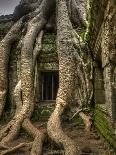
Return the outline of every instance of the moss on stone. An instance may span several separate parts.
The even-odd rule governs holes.
[[[92,30],[94,27],[96,19],[97,11],[96,13],[97,9],[97,6],[95,5],[98,4],[98,0],[97,3],[96,2],[96,0],[90,0],[89,3],[90,6],[89,15],[87,18],[88,22],[88,32],[86,34],[85,40],[89,42],[91,39]]]
[[[46,53],[50,54],[48,53],[54,53],[56,50],[56,45],[54,44],[43,44],[43,46],[42,50],[44,54],[48,54]]]
[[[89,3],[90,8],[89,9],[88,18],[87,16],[88,24],[88,30],[85,37],[85,40],[90,43],[91,42],[95,42],[97,36],[100,29],[102,23],[104,19],[104,12],[106,8],[107,2],[109,1],[105,0],[100,1],[102,0],[90,0]]]
[[[106,114],[101,110],[99,106],[96,106],[95,109],[94,119],[94,123],[96,127],[106,140],[110,145],[111,146],[115,149],[116,149],[116,136],[114,134],[114,130],[111,125],[108,121]]]
[[[53,32],[53,34],[47,33],[46,32],[43,38],[42,45],[42,55],[50,54],[51,53],[55,53],[56,51],[56,41],[55,43],[56,36]]]

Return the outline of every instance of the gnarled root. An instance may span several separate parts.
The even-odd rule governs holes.
[[[1,130],[0,132],[0,136],[1,144],[7,144],[14,139],[17,135],[20,129],[21,124],[20,120],[19,120],[13,119],[15,120],[11,120],[6,127]]]
[[[71,119],[72,119],[77,115],[79,115],[82,119],[84,123],[85,127],[85,131],[88,132],[90,132],[92,124],[92,118],[84,113],[83,111],[84,110],[80,108],[76,108],[76,112],[74,114]]]
[[[56,107],[49,120],[47,126],[47,130],[49,135],[53,140],[59,144],[62,144],[64,148],[65,152],[66,155],[75,155],[79,154],[77,152],[77,146],[75,142],[64,133],[61,125],[61,116],[65,107],[65,102],[62,100],[58,98],[57,97]]]
[[[18,35],[22,28],[23,23],[21,18],[15,25],[14,23],[14,25],[5,37],[0,43],[0,116],[1,118],[2,114],[5,104],[6,98],[7,89],[8,85],[8,77],[7,77],[8,75],[7,74],[8,66],[10,51],[13,43],[18,39]]]
[[[0,146],[2,149],[6,149],[0,153],[2,154],[0,155],[4,155],[9,153],[14,152],[18,149],[22,148],[23,147],[30,147],[31,149],[31,153],[29,154],[34,155],[41,155],[42,153],[42,148],[45,136],[44,132],[42,130],[41,132],[36,128],[33,126],[29,119],[25,119],[22,124],[22,126],[34,139],[34,141],[29,143],[22,143],[18,145],[13,147],[9,147],[3,144],[6,144],[7,141],[7,145],[9,141],[10,141],[17,135],[15,134],[19,132],[16,131],[16,133],[13,129],[13,131],[11,130],[7,136],[2,139]],[[8,128],[7,126],[6,130],[4,130],[4,137],[5,135],[5,131],[7,132]],[[17,129],[16,125],[15,128],[16,129]]]
[[[82,118],[85,125],[85,131],[90,132],[92,124],[92,120],[90,116],[88,116],[83,112],[81,111],[79,114],[80,117]]]
[[[9,147],[7,150],[3,151],[2,151],[0,155],[4,155],[14,152],[19,149],[23,147],[30,147],[31,149],[32,143],[32,142],[28,143],[21,143],[18,145],[13,147]]]
[[[22,125],[25,130],[34,138],[34,142],[33,142],[31,151],[30,155],[41,155],[42,153],[42,148],[45,136],[45,134],[42,130],[41,133],[37,128],[33,126],[29,119],[25,119]]]
[[[67,105],[71,103],[70,99],[71,99],[73,95],[74,85],[74,81],[75,65],[73,52],[74,50],[72,40],[72,25],[69,18],[68,9],[65,0],[60,0],[58,1],[57,2],[58,7],[57,24],[57,47],[59,62],[59,88],[56,101],[56,107],[49,120],[47,128],[49,136],[57,143],[63,145],[65,152],[66,155],[76,155],[80,152],[77,149],[76,143],[64,133],[61,124],[61,116],[63,112]]]

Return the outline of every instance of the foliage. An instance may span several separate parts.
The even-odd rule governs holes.
[[[116,149],[116,136],[114,135],[114,131],[110,124],[109,124],[106,114],[99,108],[101,107],[96,106],[95,111],[94,119],[94,123],[97,128],[99,131],[104,137],[111,146]]]

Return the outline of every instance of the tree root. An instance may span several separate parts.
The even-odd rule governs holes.
[[[34,107],[34,79],[33,74],[35,74],[36,59],[40,53],[41,45],[41,41],[43,34],[43,30],[55,10],[55,2],[57,1],[52,0],[48,1],[49,0],[41,0],[41,5],[35,12],[31,12],[29,16],[28,22],[25,36],[23,39],[23,43],[21,49],[21,60],[20,65],[21,63],[20,70],[21,70],[20,75],[21,75],[20,80],[17,85],[14,94],[16,105],[16,112],[14,118],[8,124],[0,133],[0,138],[1,142],[0,146],[4,149],[6,149],[1,155],[7,154],[15,151],[23,147],[28,146],[31,148],[31,155],[41,155],[42,151],[43,143],[45,136],[44,132],[39,130],[33,126],[30,120]],[[58,7],[57,10],[57,21],[58,19],[57,26],[58,31],[57,36],[57,42],[58,50],[60,79],[58,95],[56,102],[56,107],[49,120],[47,128],[49,136],[57,143],[63,145],[66,155],[75,155],[79,154],[76,143],[69,137],[65,134],[62,128],[61,123],[61,116],[64,110],[69,103],[72,103],[73,94],[75,87],[75,72],[76,68],[74,54],[75,49],[73,45],[72,34],[72,28],[73,30],[72,24],[69,18],[69,12],[66,4],[66,0],[59,0],[57,3]],[[18,26],[4,38],[8,41],[2,40],[2,46],[0,46],[0,61],[1,59],[0,68],[0,105],[1,103],[0,110],[0,116],[3,110],[6,98],[7,86],[7,72],[9,56],[10,51],[12,43],[17,39],[18,33],[22,28],[23,23],[22,22],[17,25]],[[14,147],[8,147],[4,145],[7,144],[15,138],[20,130],[21,125],[34,139],[34,141],[30,143],[22,143]],[[89,131],[91,124],[89,116],[86,116],[83,112],[79,112],[80,117],[84,120],[85,126],[86,131]],[[81,60],[80,57],[77,59]],[[12,39],[12,34],[14,34]]]
[[[9,153],[14,152],[18,149],[22,148],[23,147],[27,147],[27,146],[31,148],[31,153],[29,154],[34,155],[40,155],[42,154],[42,150],[43,144],[45,137],[45,131],[41,131],[41,133],[36,127],[35,128],[32,124],[29,119],[25,119],[22,124],[22,126],[34,139],[34,141],[30,143],[22,143],[14,147],[10,147],[3,145],[6,144],[6,140],[8,144],[8,142],[11,140],[11,134],[9,134],[4,138],[3,139],[1,142],[0,147],[3,149],[8,149],[4,151],[2,151],[2,153],[0,155],[4,155]]]
[[[79,114],[80,117],[82,118],[85,125],[85,130],[86,132],[90,132],[92,124],[92,120],[90,116],[88,116],[83,112],[81,111]]]
[[[17,121],[13,120],[10,122],[9,122],[7,126],[1,130],[0,135],[1,144],[7,144],[15,138],[19,132],[21,124],[20,120]]]
[[[47,125],[47,130],[50,137],[56,142],[63,145],[65,152],[66,155],[76,155],[78,154],[79,150],[77,148],[77,146],[75,142],[64,133],[62,128],[60,119],[64,109],[64,104],[65,102],[60,99],[57,98],[57,103],[55,104],[57,104],[55,109],[50,118]],[[78,151],[77,153],[77,149]]]
[[[1,154],[0,155],[4,155],[14,152],[19,149],[23,147],[30,147],[31,149],[32,143],[32,142],[28,143],[21,143],[18,145],[14,147],[10,147],[6,150],[1,152]]]
[[[16,102],[16,113],[14,117],[3,130],[1,130],[0,136],[1,144],[7,144],[15,138],[20,130],[21,125],[23,124],[23,125],[31,134],[35,138],[34,143],[32,146],[32,149],[31,154],[33,154],[35,155],[39,153],[40,155],[42,151],[42,145],[43,145],[42,141],[44,140],[44,134],[39,133],[39,131],[33,127],[33,126],[28,119],[24,119],[27,118],[29,118],[33,110],[34,104],[34,98],[32,92],[29,91],[28,93],[27,89],[27,85],[26,86],[25,85],[26,89],[24,88],[23,96],[21,98],[21,86],[24,87],[25,79],[24,74],[23,74],[21,79],[16,86],[15,90],[14,91],[14,98]],[[27,41],[27,39],[30,38],[28,46],[30,45],[31,46],[29,50],[29,52],[31,48],[33,50],[32,46],[34,45],[34,42],[37,35],[42,28],[45,23],[44,20],[40,20],[40,24],[38,25],[38,21],[37,21],[40,16],[38,15],[34,18],[33,18],[29,24],[28,24],[27,38],[26,38],[23,40],[25,40],[24,43],[25,43],[22,50],[25,56],[25,48]],[[29,86],[33,85],[32,75],[30,71],[30,70],[33,71],[33,62],[30,66],[30,61],[32,61],[32,57],[30,57],[30,60],[28,65],[29,73],[27,69],[27,72],[24,72],[30,75],[26,77],[32,77],[28,79],[31,80],[29,83]],[[30,100],[28,99],[29,102],[27,104],[27,99],[25,102],[25,97],[27,97],[27,95],[24,95],[26,93],[30,95],[31,94]],[[22,60],[26,61],[23,64],[27,61],[27,57],[26,56],[26,60],[22,56]],[[36,62],[37,54],[37,53],[33,53],[35,54],[35,59],[34,59]],[[28,123],[30,124],[26,126],[25,122]],[[41,42],[42,37],[42,35],[41,35],[40,40]],[[28,37],[31,33],[32,36]],[[22,66],[23,69],[21,70],[24,70],[24,66]],[[33,34],[31,30],[31,28],[33,30]],[[35,48],[38,50],[39,50],[37,47]],[[33,26],[30,25],[30,23],[31,23]],[[39,45],[40,43],[40,42],[38,43]],[[33,23],[34,21],[34,24],[32,24]],[[37,23],[37,26],[34,25],[36,25]],[[26,65],[27,67],[27,62]],[[31,126],[32,128],[29,127]],[[22,82],[22,86],[21,84]],[[23,102],[22,100],[23,98]],[[36,21],[36,24],[35,23]],[[31,88],[32,90],[32,87]],[[40,152],[37,152],[38,151]]]
[[[49,120],[48,121],[47,128],[49,136],[57,143],[63,145],[65,152],[66,155],[77,155],[79,154],[79,150],[77,147],[76,143],[69,137],[65,134],[62,128],[61,123],[61,115],[62,115],[64,110],[71,102],[71,98],[73,98],[73,94],[75,87],[75,71],[76,69],[75,64],[73,51],[75,50],[73,45],[72,38],[72,25],[69,18],[69,15],[67,7],[66,2],[65,0],[59,0],[57,3],[58,7],[58,11],[57,20],[58,21],[57,26],[57,47],[59,62],[59,79],[60,83],[59,84],[59,88],[56,101],[56,107]]]
[[[22,125],[25,130],[34,138],[34,141],[32,145],[31,154],[29,155],[41,155],[42,153],[42,148],[45,137],[45,132],[41,131],[41,132],[35,127],[33,126],[29,119],[25,119]]]
[[[72,116],[70,120],[72,119],[77,115],[79,115],[82,119],[85,125],[85,130],[86,132],[90,132],[92,124],[92,118],[84,113],[83,111],[84,110],[80,108],[76,108],[76,111],[73,116]],[[73,112],[75,111],[73,110],[72,110]]]
[[[8,76],[7,72],[8,68],[9,57],[11,48],[13,43],[18,39],[18,34],[20,34],[19,32],[21,31],[23,24],[22,19],[20,19],[11,29],[0,43],[0,116],[1,118],[2,114],[5,104],[6,99],[6,95],[8,87],[8,79],[7,75]]]
[[[9,147],[3,144],[0,144],[0,149],[8,149]]]

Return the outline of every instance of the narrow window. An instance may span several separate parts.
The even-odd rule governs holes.
[[[41,85],[41,100],[44,101],[48,101],[52,100],[50,101],[56,100],[57,93],[58,89],[59,82],[58,77],[58,72],[42,72],[41,75],[41,80],[42,78]]]

